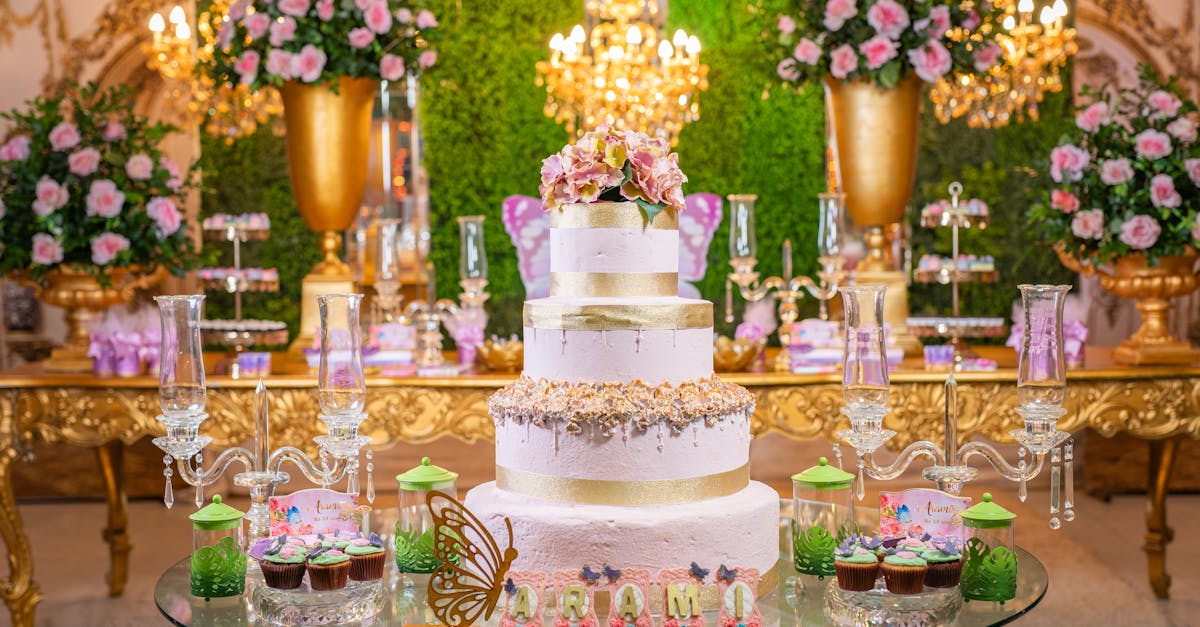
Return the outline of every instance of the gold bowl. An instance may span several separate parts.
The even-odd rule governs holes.
[[[755,362],[765,349],[767,339],[763,338],[754,341],[743,339],[732,339],[726,336],[720,336],[715,340],[713,359],[715,372],[740,372],[745,371]]]
[[[498,342],[488,339],[477,348],[477,360],[486,370],[503,373],[519,373],[523,367],[524,349],[522,340],[513,340]]]

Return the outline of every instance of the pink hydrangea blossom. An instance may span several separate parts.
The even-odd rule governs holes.
[[[361,11],[365,10],[369,5],[377,0],[354,0],[355,7]]]
[[[939,5],[931,8],[925,26],[930,35],[935,38],[941,38],[949,29],[951,25],[951,19],[949,6],[945,5]]]
[[[1185,159],[1184,165],[1189,177],[1196,186],[1200,187],[1200,158]]]
[[[297,21],[292,17],[288,16],[281,20],[277,20],[271,23],[269,30],[270,30],[269,42],[271,46],[278,47],[294,39],[297,27]]]
[[[1082,177],[1082,171],[1089,164],[1090,156],[1085,150],[1071,144],[1064,144],[1053,149],[1051,153],[1051,177],[1056,182],[1061,182],[1065,180],[1076,181]]]
[[[106,265],[113,261],[120,252],[126,250],[130,247],[130,243],[127,238],[119,234],[106,232],[99,235],[91,240],[92,256],[92,261],[97,265]]]
[[[789,57],[781,60],[777,65],[776,70],[779,77],[785,81],[792,82],[799,80],[800,76],[800,72],[798,68],[796,59]]]
[[[62,207],[69,201],[70,195],[65,186],[46,176],[42,176],[35,186],[35,199],[31,206],[35,214],[44,218]]]
[[[820,46],[808,38],[802,38],[794,50],[794,57],[798,60],[809,65],[815,65],[820,60],[821,52]]]
[[[1110,119],[1109,114],[1109,107],[1106,101],[1097,101],[1076,114],[1075,120],[1077,127],[1089,133],[1095,132],[1103,125],[1108,123]]]
[[[841,79],[846,78],[849,74],[857,69],[858,61],[858,57],[853,48],[848,44],[844,44],[831,51],[830,60],[830,74],[836,78]]]
[[[429,68],[436,64],[438,53],[434,50],[424,50],[418,57],[418,66],[423,69]]]
[[[1136,250],[1144,250],[1153,246],[1161,233],[1161,227],[1155,219],[1147,215],[1135,215],[1121,225],[1119,239],[1124,243]]]
[[[1051,207],[1061,211],[1066,214],[1074,213],[1079,207],[1079,201],[1077,197],[1069,191],[1060,189],[1053,189],[1051,192]]]
[[[104,141],[113,142],[124,140],[127,135],[126,129],[122,123],[118,121],[110,121],[105,127],[101,136]]]
[[[1168,174],[1158,174],[1151,178],[1150,183],[1150,197],[1152,204],[1156,207],[1165,207],[1172,208],[1179,207],[1182,201],[1182,197],[1176,190],[1173,179]]]
[[[786,35],[794,32],[796,28],[796,22],[791,16],[785,15],[780,15],[777,22],[777,27],[780,32]]]
[[[216,40],[218,47],[222,50],[228,52],[231,48],[233,39],[236,33],[236,29],[232,20],[224,22],[218,30]]]
[[[405,64],[403,58],[397,55],[390,54],[386,54],[381,58],[380,65],[380,69],[381,77],[386,80],[393,81],[397,80],[404,76],[405,72]]]
[[[1180,117],[1170,123],[1166,127],[1166,131],[1177,139],[1184,143],[1189,143],[1194,142],[1197,138],[1197,124],[1188,118]]]
[[[233,66],[234,71],[239,75],[239,83],[247,85],[252,83],[256,80],[261,58],[259,53],[254,50],[245,50]]]
[[[435,15],[427,9],[423,9],[416,15],[416,26],[420,29],[428,29],[438,27],[438,22]]]
[[[406,7],[402,7],[395,12],[396,20],[402,24],[411,24],[414,18],[412,11]]]
[[[277,0],[276,5],[280,12],[295,17],[303,17],[308,11],[311,5],[311,0]]]
[[[1100,177],[1103,182],[1108,185],[1116,185],[1126,183],[1132,180],[1134,173],[1130,161],[1126,158],[1122,158],[1106,160],[1100,163]]]
[[[933,83],[944,75],[951,69],[952,61],[950,53],[939,41],[929,40],[922,46],[908,51],[907,55],[916,73],[923,81]]]
[[[1105,220],[1103,211],[1096,209],[1078,211],[1073,218],[1071,224],[1072,233],[1077,237],[1081,239],[1102,239],[1104,232],[1104,224]]]
[[[298,78],[304,82],[311,83],[319,79],[324,69],[327,59],[325,52],[313,45],[309,44],[304,46],[298,54],[294,55],[291,72],[294,78]]]
[[[98,168],[101,158],[100,152],[94,148],[89,147],[75,151],[68,156],[68,165],[71,173],[81,176],[86,176],[95,172]]]
[[[244,24],[248,35],[251,40],[256,40],[264,36],[267,32],[271,23],[270,17],[264,13],[259,12],[248,16],[244,20]]]
[[[0,148],[0,161],[25,161],[30,156],[30,137],[27,135],[18,135],[13,137]]]
[[[153,197],[146,204],[146,214],[155,221],[157,234],[161,238],[171,235],[178,231],[181,225],[181,215],[175,203],[171,198],[163,197]]]
[[[125,196],[117,187],[113,181],[106,179],[100,179],[92,182],[86,199],[87,215],[92,216],[96,215],[107,218],[116,217],[120,212],[124,203]]]
[[[867,22],[880,34],[891,39],[898,39],[903,32],[910,24],[910,18],[904,7],[894,0],[878,0],[867,12]]]
[[[825,8],[823,24],[829,31],[836,31],[840,30],[846,21],[856,16],[858,11],[855,0],[828,0]]]
[[[962,22],[962,27],[969,32],[974,30],[981,25],[982,20],[977,11],[970,9],[967,12]]]
[[[375,34],[367,28],[360,27],[350,30],[348,37],[349,41],[352,47],[359,49],[367,48],[375,39]]]
[[[178,166],[175,162],[164,157],[160,162],[160,167],[168,173],[168,179],[165,185],[172,191],[178,192],[183,184],[183,179]]]
[[[284,50],[277,48],[273,48],[267,51],[267,57],[265,65],[265,70],[270,74],[281,77],[285,81],[293,78],[292,72],[293,62],[293,55]]]
[[[1165,157],[1171,153],[1172,149],[1171,138],[1165,133],[1152,129],[1148,129],[1139,133],[1135,137],[1135,150],[1140,157],[1147,159],[1153,160]]]
[[[990,41],[985,44],[974,51],[973,56],[973,65],[976,70],[980,72],[986,72],[991,68],[996,65],[1000,58],[1002,50],[998,44],[993,41]]]
[[[879,34],[860,44],[859,51],[865,60],[868,69],[877,69],[897,56],[898,43],[883,34]]]
[[[1153,118],[1168,118],[1176,115],[1182,104],[1181,100],[1173,94],[1164,90],[1156,90],[1147,96],[1147,103],[1156,111],[1150,116]]]
[[[319,19],[326,22],[332,19],[334,12],[333,0],[318,0],[316,4],[316,10]]]
[[[51,234],[39,233],[33,236],[32,240],[31,259],[33,263],[41,265],[50,265],[58,263],[62,261],[64,252],[62,246]]]
[[[246,9],[251,0],[236,0],[230,4],[227,10],[227,16],[231,22],[243,19],[246,14]]]
[[[149,180],[152,176],[154,165],[153,161],[146,153],[138,153],[131,156],[125,165],[126,174],[132,179],[137,180]]]
[[[386,0],[374,0],[363,12],[365,23],[370,30],[378,34],[384,34],[391,30],[393,22],[393,16],[387,4]]]
[[[80,143],[81,139],[77,126],[72,123],[64,121],[55,126],[49,133],[49,140],[53,150],[62,152],[71,149]]]

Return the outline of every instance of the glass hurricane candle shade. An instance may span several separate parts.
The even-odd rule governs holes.
[[[362,294],[334,294],[318,296],[320,320],[320,357],[318,379],[318,400],[322,413],[331,416],[347,416],[360,414],[364,411],[366,390],[365,378],[362,364],[360,314]]]
[[[1041,406],[1054,407],[1061,406],[1065,400],[1066,378],[1066,364],[1063,340],[1063,320],[1066,295],[1071,287],[1066,285],[1020,285],[1024,316],[1024,334],[1019,355],[1018,374],[1018,400],[1021,406]]]
[[[484,216],[477,215],[475,216],[462,216],[458,218],[460,229],[460,275],[463,280],[488,279],[488,264],[484,240]]]
[[[156,296],[155,300],[159,307],[161,327],[161,350],[159,378],[159,402],[164,415],[171,419],[180,419],[204,414],[206,404],[206,385],[200,331],[200,324],[204,295],[186,295],[182,296]]]
[[[380,291],[390,288],[391,294],[398,290],[401,279],[402,268],[400,251],[402,235],[402,222],[398,219],[381,219],[376,222],[376,256],[375,279],[376,289]]]
[[[843,385],[844,399],[850,411],[861,410],[882,410],[886,407],[889,391],[889,381],[883,320],[885,285],[866,285],[840,288],[843,297],[846,331],[844,352]]]
[[[731,260],[744,259],[748,260],[757,258],[754,210],[757,196],[750,194],[736,194],[727,196],[730,204],[730,232],[729,247]]]

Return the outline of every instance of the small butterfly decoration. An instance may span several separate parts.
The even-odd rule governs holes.
[[[507,578],[504,584],[504,589],[505,593],[511,596],[517,593],[517,588],[512,578]]]
[[[275,555],[279,553],[283,547],[287,545],[288,539],[287,533],[279,536],[263,551],[264,555]]]
[[[600,572],[593,571],[587,564],[581,569],[581,577],[589,584],[593,584],[597,583],[601,576]]]
[[[897,520],[901,522],[907,522],[911,521],[911,514],[909,509],[907,505],[902,505],[897,511]]]
[[[729,569],[723,563],[719,567],[717,576],[718,580],[722,580],[731,583],[735,580],[738,574],[738,569]]]
[[[696,562],[692,562],[690,568],[690,574],[694,577],[703,582],[709,574],[710,570],[701,568]]]
[[[621,569],[615,569],[611,568],[608,564],[604,564],[602,571],[604,576],[608,579],[610,583],[614,582],[620,578],[622,573]]]
[[[516,588],[511,579],[505,578],[518,554],[513,545],[513,531],[511,521],[506,517],[504,521],[508,536],[507,547],[503,550],[483,523],[457,500],[442,492],[432,491],[427,495],[426,502],[434,522],[434,557],[439,563],[429,580],[428,591],[429,605],[441,624],[457,627],[477,624],[491,618],[502,592],[514,593]]]

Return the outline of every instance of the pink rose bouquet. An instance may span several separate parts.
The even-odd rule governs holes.
[[[791,14],[778,15],[768,36],[779,45],[782,58],[776,65],[777,75],[787,83],[801,83],[830,76],[840,80],[870,80],[887,89],[912,72],[924,82],[932,83],[950,75],[973,75],[985,73],[1001,60],[1001,50],[994,37],[999,27],[1000,12],[992,2],[903,2],[896,0],[793,0]]]
[[[607,201],[617,202],[632,201],[639,205],[649,221],[668,207],[680,211],[684,209],[682,186],[688,180],[678,166],[678,154],[671,151],[667,140],[632,131],[617,131],[603,128],[588,133],[572,144],[544,160],[541,174],[542,182],[539,188],[545,209],[550,210],[562,204]]]
[[[288,81],[319,84],[332,82],[341,77],[370,78],[396,81],[432,66],[438,57],[429,44],[437,32],[438,20],[432,12],[408,0],[234,0],[226,14],[228,20],[214,24],[216,39],[212,63],[201,69],[218,82],[232,85],[243,84],[254,90],[267,85],[279,86]]]
[[[1197,103],[1183,98],[1173,81],[1164,83],[1150,70],[1144,67],[1138,89],[1107,88],[1097,91],[1085,88],[1081,96],[1084,101],[1075,118],[1075,127],[1050,154],[1047,171],[1052,184],[1043,202],[1032,209],[1029,218],[1053,242],[1075,258],[1101,265],[1132,253],[1144,253],[1153,263],[1158,257],[1181,255],[1187,246],[1200,247],[1200,145],[1197,141]]]
[[[190,237],[181,226],[182,217],[177,207],[185,178],[176,165],[165,158],[158,145],[173,128],[135,115],[132,91],[121,87],[100,91],[92,85],[70,87],[66,95],[31,100],[23,108],[0,114],[9,124],[9,135],[0,145],[0,205],[4,219],[0,223],[0,275],[16,272],[35,281],[62,263],[91,269],[102,285],[107,285],[107,268],[137,265],[147,268],[160,264],[180,275],[195,262],[196,254]]]

